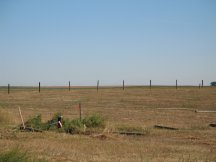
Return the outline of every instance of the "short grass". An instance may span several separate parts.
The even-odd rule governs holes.
[[[29,152],[24,152],[20,151],[20,148],[15,148],[9,151],[5,151],[1,153],[0,154],[0,162],[44,162],[46,161],[42,159],[38,159],[30,157],[31,156],[27,153]]]
[[[5,125],[14,123],[13,114],[9,112],[9,111],[4,109],[0,109],[0,123],[1,125]]]
[[[177,91],[174,87],[152,87],[151,91],[146,87],[126,87],[124,91],[120,88],[114,88],[108,87],[99,89],[99,93],[95,88],[89,87],[85,88],[79,87],[80,88],[73,87],[69,92],[67,88],[42,88],[39,94],[37,88],[24,88],[20,87],[15,89],[11,88],[11,92],[8,96],[6,88],[0,88],[0,110],[6,114],[9,113],[10,117],[0,114],[1,121],[0,132],[0,152],[4,152],[4,150],[13,150],[13,148],[19,146],[24,150],[28,150],[29,154],[50,161],[80,161],[85,162],[92,161],[122,161],[126,162],[149,161],[216,161],[216,129],[208,126],[211,123],[216,123],[216,113],[195,113],[195,109],[202,110],[212,110],[216,111],[216,88],[212,87],[205,87],[201,89],[197,87],[179,87]],[[25,121],[41,113],[41,122],[46,122],[52,118],[56,112],[61,112],[64,119],[74,120],[79,118],[79,110],[78,103],[82,104],[82,118],[88,117],[94,114],[104,117],[105,124],[101,132],[105,138],[96,135],[70,134],[62,132],[49,131],[45,131],[41,133],[31,132],[21,132],[15,129],[21,122],[19,115],[18,106],[21,107],[23,117]],[[132,131],[148,131],[144,136],[130,136],[114,134],[112,132],[117,130]],[[177,128],[180,130],[162,130],[153,128],[155,124],[160,124]],[[162,108],[186,108],[182,109],[160,109]],[[11,122],[4,122],[8,119],[13,121]]]

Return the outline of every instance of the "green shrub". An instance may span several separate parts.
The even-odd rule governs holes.
[[[59,112],[55,114],[54,115],[52,118],[52,120],[58,121],[58,117],[63,115],[62,114],[62,113]]]
[[[31,118],[25,122],[25,126],[28,127],[35,129],[44,130],[48,130],[52,129],[53,130],[57,129],[56,124],[57,126],[58,118],[60,115],[61,117],[61,113],[56,113],[52,118],[52,119],[45,123],[42,122],[42,119],[41,114],[38,115],[32,118]],[[64,120],[62,120],[62,124],[64,124]]]
[[[63,131],[67,133],[75,134],[78,133],[82,133],[86,131],[84,130],[87,130],[91,132],[92,130],[94,131],[99,128],[104,128],[105,125],[104,118],[98,115],[93,115],[85,118],[81,120],[79,119],[75,119],[71,120],[67,119],[62,119],[62,123],[63,127],[62,129],[58,129],[56,126],[58,121],[58,117],[61,116],[61,113],[57,113],[52,117],[53,118],[46,123],[43,123],[41,119],[41,115],[38,115],[30,119],[26,122],[25,123],[26,127],[30,127],[34,129],[45,130],[56,130]]]
[[[63,126],[66,133],[74,134],[78,133],[82,133],[84,129],[84,124],[79,119],[75,119],[71,121],[67,120],[65,121]]]
[[[78,119],[74,119],[70,121],[69,120],[65,120],[64,124],[63,125],[65,132],[73,134],[82,133],[86,132],[84,131],[89,131],[91,132],[93,128],[95,131],[95,128],[103,128],[105,126],[104,122],[104,118],[100,117],[102,116],[96,115],[91,115],[93,116],[86,117],[83,119],[82,120]]]
[[[99,115],[94,115],[87,117],[82,120],[82,123],[86,125],[87,128],[93,128],[104,127],[105,126],[105,122],[104,118]]]
[[[79,120],[81,119],[75,119],[71,121],[71,124],[77,126],[79,128],[83,128],[84,126],[83,122],[81,121]]]
[[[44,130],[46,130],[48,126],[48,123],[43,123],[41,118],[41,114],[38,115],[30,119],[25,122],[25,126],[28,127],[35,129]]]
[[[62,114],[58,112],[59,113],[54,114],[54,115],[51,120],[50,120],[46,123],[47,127],[47,130],[51,130],[49,129],[54,130],[58,129],[57,128],[56,126],[58,121],[58,117],[61,116],[62,116]],[[65,122],[63,118],[62,120],[62,124],[64,125],[64,121]]]
[[[40,129],[42,125],[41,119],[41,115],[40,114],[26,121],[25,124],[26,127],[30,127]]]

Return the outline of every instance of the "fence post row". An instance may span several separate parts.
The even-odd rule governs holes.
[[[202,80],[200,85],[200,82],[198,86],[200,88],[198,89],[203,88],[204,88],[204,80]],[[8,91],[7,90],[8,94],[10,94],[11,88],[10,84],[9,83],[7,87]],[[41,91],[41,84],[39,81],[38,88],[39,94]],[[122,84],[122,89],[125,90],[125,82],[123,79]],[[70,92],[71,88],[71,84],[69,80],[68,85],[68,89]],[[152,88],[152,80],[150,80],[150,82],[149,87],[151,91]],[[97,88],[96,86],[97,89],[97,93],[99,90],[99,79],[97,82]],[[178,80],[176,80],[176,85],[175,86],[177,90],[178,88]]]

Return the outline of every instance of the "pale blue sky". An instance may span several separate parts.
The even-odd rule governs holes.
[[[98,79],[104,85],[119,85],[124,78],[126,84],[134,85],[149,84],[150,78],[153,84],[175,84],[175,80],[178,79],[179,84],[190,85],[198,85],[203,78],[206,86],[212,81],[216,80],[216,0],[151,0],[147,1],[143,0],[72,0],[37,0],[33,1],[25,0],[0,0],[0,87],[9,83],[13,85],[37,85],[40,80],[43,85],[66,85],[70,79],[72,85],[95,85]]]

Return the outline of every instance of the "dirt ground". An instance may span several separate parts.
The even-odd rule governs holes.
[[[159,161],[163,162],[184,161],[216,161],[216,128],[208,126],[211,123],[216,123],[216,95],[216,88],[212,87],[205,87],[200,89],[197,87],[178,87],[177,91],[174,87],[152,87],[151,91],[148,87],[126,87],[124,91],[119,87],[101,87],[98,92],[95,87],[72,87],[69,92],[67,88],[61,87],[42,87],[40,94],[36,88],[27,87],[12,87],[9,95],[7,93],[7,88],[2,87],[0,90],[0,109],[7,113],[6,122],[0,120],[0,152],[6,150],[10,150],[17,147],[37,157],[52,161],[97,162],[106,162],[117,161],[126,162]],[[78,103],[82,104],[82,116],[86,116],[94,114],[99,114],[105,118],[106,122],[106,127],[101,135],[72,135],[64,133],[48,131],[40,133],[34,132],[21,132],[16,128],[21,122],[18,107],[21,108],[24,120],[26,120],[38,114],[42,114],[43,121],[48,121],[56,112],[61,112],[64,118],[72,119],[79,118]],[[142,127],[147,133],[143,136],[133,136],[121,135],[112,133],[115,128],[124,125],[134,127]],[[177,130],[157,129],[153,125],[163,125],[179,129]]]

